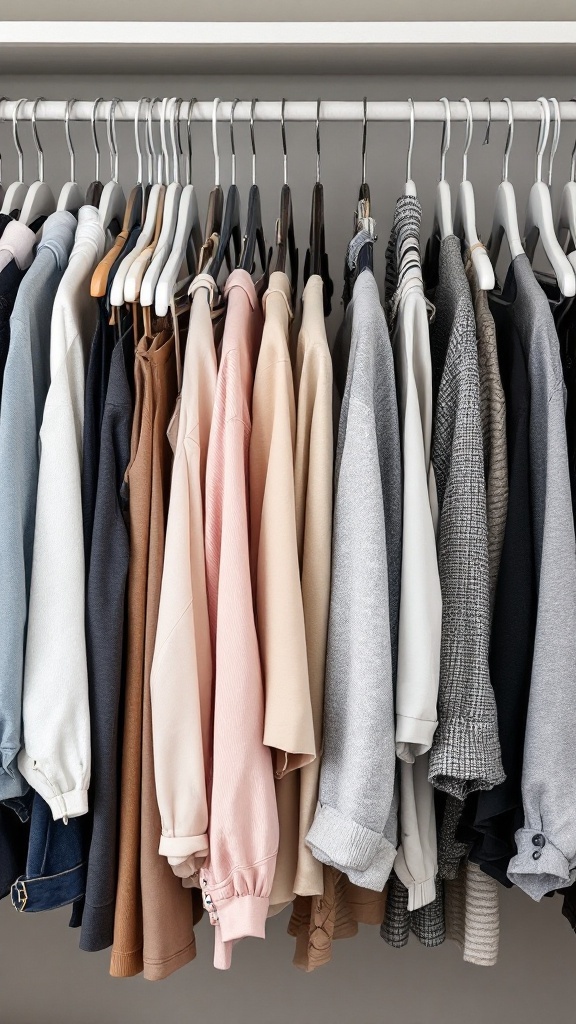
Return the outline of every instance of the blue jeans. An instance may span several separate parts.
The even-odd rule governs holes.
[[[12,798],[0,803],[0,899],[4,897],[10,892],[12,883],[25,868],[28,845],[30,822],[30,813],[32,805],[32,795],[29,790],[23,797]]]
[[[54,821],[50,809],[44,800],[36,792],[33,802],[27,860],[25,873],[19,876],[10,889],[13,906],[21,912],[36,912],[53,909],[81,900],[85,894],[86,871],[83,837],[84,825],[82,817],[69,819],[67,825],[61,820]]]

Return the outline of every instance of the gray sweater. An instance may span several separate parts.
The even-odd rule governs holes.
[[[76,221],[71,213],[63,211],[52,214],[46,221],[36,256],[19,289],[10,322],[11,341],[5,370],[0,421],[0,618],[2,624],[2,641],[0,645],[0,800],[22,795],[29,787],[17,768],[16,758],[21,745],[23,663],[33,547],[39,463],[38,439],[50,377],[50,342],[51,314],[55,295],[73,246]]]
[[[331,596],[328,637],[324,715],[324,747],[317,812],[306,841],[317,859],[344,872],[353,883],[381,892],[394,862],[397,843],[397,811],[395,799],[395,733],[393,680],[398,614],[401,549],[401,459],[393,358],[385,320],[373,274],[366,269],[359,275],[338,344],[350,348],[336,452]]]
[[[527,257],[522,254],[513,261],[506,287],[514,293],[508,314],[523,343],[530,383],[530,425],[529,436],[532,510],[538,595],[536,631],[525,739],[522,784],[524,827],[516,832],[517,855],[509,863],[508,878],[536,900],[555,888],[569,885],[576,877],[576,742],[574,732],[576,717],[576,548],[570,489],[565,422],[565,395],[558,340],[547,298],[537,282]]]
[[[432,454],[437,486],[439,511],[438,556],[443,605],[438,720],[429,762],[429,779],[436,787],[461,800],[468,792],[491,788],[503,779],[495,701],[489,677],[488,656],[490,623],[489,608],[489,574],[486,505],[475,314],[461,256],[459,239],[452,235],[440,242],[438,281],[433,297],[437,312],[430,329],[434,399],[434,420]]]

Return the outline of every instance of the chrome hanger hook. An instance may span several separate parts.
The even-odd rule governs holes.
[[[154,141],[152,125],[152,120],[154,105],[161,102],[159,96],[151,99],[148,109],[146,119],[146,129],[149,149],[152,161],[150,179],[151,183],[154,175],[154,168],[156,171],[157,184],[161,184],[162,154],[157,152],[154,145]]]
[[[2,177],[2,160],[1,151],[0,153],[0,183],[1,185]],[[0,103],[5,102],[8,98],[9,97],[0,97]]]
[[[95,154],[95,181],[100,180],[100,152],[96,128],[96,112],[101,102],[103,102],[103,97],[98,97],[94,102],[92,106],[91,119],[91,128],[93,143]]]
[[[319,97],[317,101],[316,118],[316,183],[320,183],[320,122],[321,100]]]
[[[571,155],[570,177],[570,181],[574,182],[576,173],[576,140],[575,140]],[[571,101],[576,103],[576,97],[572,97]]]
[[[468,98],[462,97],[461,101],[466,105],[466,132],[462,164],[462,181],[467,181],[468,159],[468,155],[473,135],[473,127],[474,129],[472,110],[471,104]]]
[[[119,166],[119,162],[116,133],[115,112],[119,99],[115,97],[110,101],[110,105],[107,120],[107,133],[110,156],[111,177],[113,181],[118,182]]]
[[[18,154],[18,180],[23,183],[23,150],[20,142],[18,130],[18,116],[21,105],[28,101],[25,99],[20,99],[15,105],[12,117],[13,135],[14,144]]]
[[[135,143],[137,154],[137,184],[142,184],[143,176],[143,158],[140,137],[140,117],[142,104],[150,101],[149,97],[145,97],[138,100],[134,124]],[[148,176],[150,180],[150,169],[151,153],[147,145],[148,165]],[[145,138],[147,141],[147,134],[145,131]]]
[[[38,133],[36,121],[36,113],[39,102],[43,101],[45,97],[40,97],[35,99],[33,104],[31,116],[32,130],[35,147],[37,151],[38,165],[38,179],[40,182],[44,182],[44,155]]]
[[[552,187],[552,181],[553,163],[558,147],[561,129],[561,116],[559,104],[557,99],[553,97],[547,101],[551,104],[554,111],[554,129],[549,158],[548,182],[548,186]]]
[[[509,159],[514,136],[514,123],[513,108],[511,100],[506,96],[502,101],[506,103],[508,111],[508,127],[503,160],[502,177],[502,181],[507,181],[509,172]]]
[[[285,105],[286,101],[283,97],[281,105],[281,130],[283,154],[283,175],[284,185],[288,185],[287,176],[287,146],[285,122]]]
[[[70,156],[70,180],[74,183],[76,180],[76,157],[71,138],[70,127],[70,113],[73,106],[77,101],[74,99],[70,99],[66,101],[65,114],[65,130],[67,145]]]
[[[361,180],[363,186],[366,184],[366,161],[367,139],[367,97],[363,97],[363,121],[362,144],[362,176]]]
[[[235,98],[231,105],[230,114],[230,134],[231,156],[231,184],[236,185],[236,157],[234,131],[234,123],[235,109],[239,99]]]
[[[255,98],[251,101],[250,122],[250,133],[252,153],[252,184],[256,185],[256,151],[255,140],[254,119],[256,103],[259,101]]]
[[[196,96],[189,103],[187,117],[187,150],[186,165],[185,169],[187,184],[192,184],[192,141],[191,122],[194,108],[197,102]]]
[[[220,102],[220,98],[215,98],[213,102],[212,121],[212,140],[214,160],[214,176],[215,186],[220,186],[220,160],[218,144],[217,129],[217,115]]]
[[[451,133],[451,116],[449,100],[445,97],[442,97],[440,101],[444,104],[445,116],[443,126],[441,145],[441,159],[440,180],[445,180],[446,160],[446,155],[450,147]]]
[[[412,180],[412,159],[415,131],[415,113],[414,102],[412,98],[408,98],[408,102],[410,106],[410,112],[409,119],[410,127],[409,142],[406,165],[406,182]]]
[[[491,101],[489,97],[485,97],[483,102],[487,102],[488,106],[488,113],[486,130],[482,145],[488,145],[489,143],[491,127],[492,116],[491,105]]]
[[[181,97],[174,98],[170,118],[170,133],[173,158],[173,179],[176,183],[180,183],[180,159],[183,154],[181,141],[180,120],[180,112],[183,101]]]
[[[539,128],[536,157],[536,173],[535,178],[536,182],[542,182],[542,161],[548,138],[550,126],[550,107],[545,97],[539,97],[538,101],[541,107],[541,116]]]
[[[168,116],[169,118],[168,108],[171,100],[168,96],[162,99],[160,114],[160,124],[161,146],[162,152],[160,164],[161,164],[161,182],[169,183],[170,179],[170,158],[166,133]]]

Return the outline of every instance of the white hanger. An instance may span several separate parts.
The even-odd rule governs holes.
[[[441,240],[453,234],[453,229],[450,186],[445,177],[446,155],[450,145],[451,127],[450,105],[447,97],[442,97],[441,101],[445,109],[445,118],[443,126],[441,149],[441,166],[440,177],[437,187],[434,211],[433,228],[432,235],[438,235]]]
[[[487,246],[490,259],[494,268],[497,263],[503,238],[506,237],[512,260],[524,253],[524,249],[520,234],[514,188],[508,177],[509,169],[509,158],[514,135],[514,123],[512,101],[506,97],[503,101],[508,107],[508,128],[503,159],[502,178],[497,190],[495,204],[491,234]]]
[[[416,186],[412,178],[411,170],[412,162],[412,157],[414,141],[415,124],[414,101],[409,97],[410,111],[410,127],[409,144],[407,156],[406,171],[406,179],[404,189],[404,195],[409,196],[417,196]]]
[[[539,97],[542,111],[537,148],[535,181],[530,191],[526,215],[525,232],[525,249],[529,259],[533,261],[536,245],[539,237],[556,277],[561,294],[565,296],[573,296],[576,292],[576,278],[573,267],[561,247],[555,233],[550,191],[549,187],[542,179],[542,159],[548,137],[550,125],[550,108],[548,102],[544,97]],[[560,128],[560,119],[555,117],[555,131],[556,147]]]
[[[164,148],[165,135],[161,134],[162,147],[158,153],[152,151],[155,158],[157,183],[153,185],[149,195],[144,225],[135,250],[125,258],[130,261],[125,271],[121,274],[123,263],[119,268],[113,283],[112,294],[112,305],[122,305],[122,301],[118,302],[114,301],[114,288],[120,276],[116,293],[120,285],[123,284],[123,302],[132,303],[138,301],[143,278],[155,251],[154,241],[158,218],[163,208],[166,190],[163,180],[164,168],[168,161],[168,155]],[[149,146],[153,151],[152,111],[155,104],[161,102],[158,97],[151,100],[147,114],[147,138]],[[161,109],[165,111],[164,102]]]
[[[44,97],[34,100],[31,116],[32,130],[38,158],[38,180],[32,183],[28,190],[18,219],[26,226],[30,226],[41,217],[46,217],[55,211],[56,205],[52,191],[44,180],[44,156],[38,134],[36,123],[36,112],[38,104]]]
[[[147,180],[150,186],[143,226],[134,249],[123,258],[114,277],[110,294],[110,302],[112,306],[121,307],[126,299],[124,294],[126,277],[132,264],[141,253],[150,243],[154,234],[159,199],[162,192],[163,186],[158,183],[152,183],[155,163],[155,155],[152,150],[153,142],[151,130],[151,112],[153,104],[158,101],[147,98],[139,99],[135,119],[135,135],[139,174],[142,175],[142,159],[140,147],[139,130],[140,111],[142,103],[148,103],[147,122],[145,135],[147,154]]]
[[[192,235],[196,264],[202,242],[202,234],[200,224],[196,191],[192,183],[191,117],[196,100],[190,101],[187,118],[187,133],[188,147],[186,163],[186,184],[183,188],[180,199],[177,222],[171,251],[157,281],[154,298],[156,316],[166,316],[185,261],[188,243]],[[186,277],[189,270],[186,266]]]
[[[107,234],[116,235],[122,226],[126,203],[125,197],[121,186],[118,181],[119,164],[115,124],[115,109],[119,100],[113,97],[110,104],[107,120],[107,132],[111,164],[111,181],[105,185],[101,196],[98,210],[100,224]],[[113,225],[117,226],[117,230],[111,230]]]
[[[157,243],[151,262],[145,273],[140,289],[140,302],[143,307],[153,306],[156,285],[172,249],[178,216],[182,186],[180,182],[179,162],[175,142],[175,136],[173,136],[173,166],[172,179],[168,185],[166,190],[161,231]],[[172,103],[170,118],[171,127],[174,123],[176,110],[182,100],[174,98],[168,101],[165,97],[161,117],[161,126],[163,141],[163,145],[166,155],[166,176],[168,181],[170,174],[170,170],[165,137],[166,126],[165,115],[168,104]]]
[[[576,267],[576,234],[576,143],[575,141],[571,155],[570,178],[563,190],[557,229],[557,235],[564,250],[572,246],[572,251],[568,253],[568,257],[573,267]]]
[[[486,291],[492,290],[495,285],[494,271],[488,255],[484,246],[478,237],[476,226],[475,201],[473,187],[467,176],[468,154],[472,139],[473,131],[473,118],[471,105],[469,99],[461,98],[467,109],[466,136],[462,164],[462,179],[459,187],[454,220],[454,233],[465,242],[466,247],[470,251],[472,262],[476,275],[479,289]]]
[[[14,143],[18,154],[18,180],[10,184],[6,190],[0,213],[8,215],[21,210],[29,187],[24,183],[23,176],[23,151],[20,142],[18,132],[18,115],[21,105],[27,102],[26,99],[20,99],[15,105],[12,117]]]
[[[66,101],[65,116],[65,129],[67,145],[70,155],[70,180],[62,187],[57,205],[57,211],[68,211],[76,215],[79,209],[84,203],[84,195],[76,180],[76,161],[70,133],[70,127],[69,122],[71,109],[76,100],[74,99]]]

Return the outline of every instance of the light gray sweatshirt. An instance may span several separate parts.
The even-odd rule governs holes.
[[[5,369],[0,420],[0,618],[2,624],[2,641],[0,645],[0,800],[22,795],[29,787],[17,768],[17,756],[21,742],[22,720],[22,685],[27,613],[31,571],[39,461],[38,439],[50,377],[50,332],[52,308],[57,289],[67,263],[74,240],[76,220],[71,213],[64,211],[52,214],[46,221],[34,261],[20,285],[10,322],[11,341]]]
[[[397,809],[395,799],[394,663],[397,633],[401,550],[401,459],[393,358],[385,320],[373,274],[367,269],[358,276],[339,344],[350,348],[336,452],[331,594],[328,637],[324,715],[324,746],[317,811],[306,841],[317,859],[344,872],[353,883],[378,891],[384,888],[397,851]]]
[[[508,878],[536,900],[556,888],[567,886],[576,876],[576,548],[569,479],[565,418],[565,395],[558,340],[548,302],[533,273],[527,257],[523,253],[513,261],[505,290],[516,291],[509,309],[512,325],[521,337],[527,361],[530,384],[530,458],[531,490],[538,597],[536,631],[525,739],[522,784],[524,827],[516,832],[517,854],[509,863]]]

